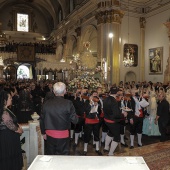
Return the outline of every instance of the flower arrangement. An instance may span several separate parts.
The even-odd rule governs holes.
[[[77,89],[78,88],[82,88],[86,87],[91,90],[94,90],[98,87],[102,87],[102,86],[99,80],[94,78],[95,77],[90,77],[88,76],[84,77],[78,76],[80,77],[75,78],[68,83],[68,89],[69,91],[73,91]]]

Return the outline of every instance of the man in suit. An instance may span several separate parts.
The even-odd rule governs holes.
[[[166,140],[167,140],[166,132],[166,128],[167,128],[170,117],[169,110],[169,104],[167,100],[165,98],[165,93],[159,93],[158,98],[159,102],[158,100],[157,113],[157,115],[155,119],[155,123],[156,125],[158,121],[159,130],[161,134],[161,136],[160,141],[163,142]]]

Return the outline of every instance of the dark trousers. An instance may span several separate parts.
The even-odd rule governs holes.
[[[109,123],[105,122],[109,130],[108,135],[108,136],[113,137],[113,141],[118,142],[120,142],[120,124],[118,123]]]
[[[82,131],[84,124],[84,119],[83,118],[79,118],[79,122],[75,125],[75,130],[74,128],[75,132],[76,133],[80,133]]]
[[[89,143],[89,140],[90,142],[92,131],[94,136],[94,141],[99,141],[99,133],[100,127],[99,123],[94,123],[96,124],[85,124],[84,129],[84,141],[85,143]]]
[[[120,134],[123,135],[124,135],[124,129],[126,125],[125,120],[121,120],[120,125]]]
[[[159,140],[164,141],[166,140],[166,128],[168,124],[168,121],[167,123],[162,121],[159,121],[159,118],[158,121],[159,130],[161,134],[161,139]]]
[[[69,138],[60,138],[62,139],[57,138],[53,138],[49,136],[47,136],[46,148],[47,150],[47,155],[69,155],[69,140],[70,142]]]
[[[135,133],[142,134],[143,121],[143,117],[136,117],[136,115],[133,119],[133,124],[130,124],[130,133],[131,135],[135,135]]]
[[[108,128],[104,120],[102,120],[101,125],[102,123],[101,128],[102,126],[102,132],[106,132],[107,133],[108,132]]]

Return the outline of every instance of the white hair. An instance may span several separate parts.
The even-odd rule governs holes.
[[[53,87],[53,91],[55,95],[64,95],[66,91],[66,85],[62,82],[58,82],[54,84]]]

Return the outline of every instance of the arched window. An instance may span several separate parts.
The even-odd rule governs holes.
[[[59,23],[63,20],[63,16],[62,9],[60,7],[58,15]]]
[[[28,32],[29,30],[29,15],[28,14],[18,13],[17,14],[17,31],[21,31]]]
[[[75,6],[74,0],[70,0],[70,12],[74,10]]]

